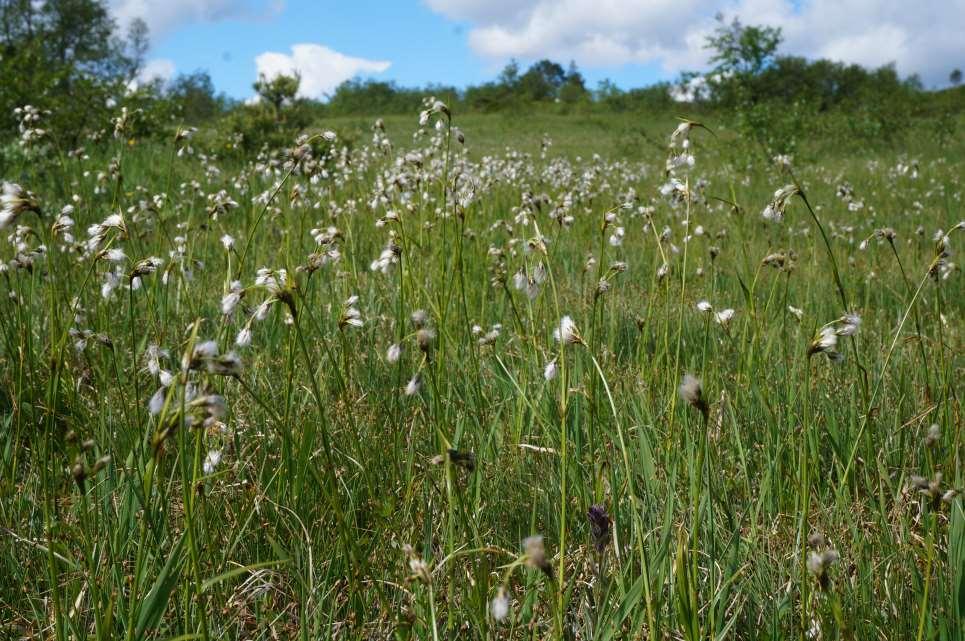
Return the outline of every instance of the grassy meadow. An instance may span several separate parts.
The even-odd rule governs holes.
[[[708,113],[695,125],[673,115],[450,114],[443,105],[428,105],[423,115],[325,121],[289,147],[242,159],[184,129],[162,142],[133,139],[120,118],[100,140],[72,152],[40,136],[0,176],[0,639],[571,639],[575,640],[876,639],[957,641],[965,637],[965,514],[961,402],[963,286],[954,250],[963,243],[963,138],[938,143],[926,127],[893,146],[852,145],[845,132],[802,141],[793,158],[767,158]]]

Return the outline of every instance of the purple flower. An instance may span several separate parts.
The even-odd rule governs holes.
[[[602,552],[606,547],[610,541],[611,535],[611,520],[607,513],[603,505],[593,505],[588,510],[587,515],[590,522],[593,541],[598,552]]]

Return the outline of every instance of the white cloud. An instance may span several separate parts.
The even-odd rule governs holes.
[[[112,14],[123,30],[135,18],[142,18],[149,26],[149,36],[152,42],[157,42],[176,29],[186,24],[202,22],[218,22],[230,19],[259,19],[277,15],[284,7],[284,0],[110,0],[109,4]]]
[[[537,5],[541,4],[539,0],[425,0],[425,5],[453,20],[488,23],[503,22],[514,22],[524,19]]]
[[[382,73],[390,67],[390,62],[351,57],[319,44],[305,43],[292,45],[291,55],[277,52],[265,52],[256,57],[255,61],[258,74],[271,78],[280,74],[291,74],[297,71],[302,77],[298,96],[310,98],[321,98],[330,93],[342,82],[362,73]]]
[[[677,84],[670,88],[669,92],[672,99],[679,102],[691,102],[698,98],[706,96],[709,90],[707,79],[703,76],[695,76],[685,83]],[[713,75],[719,77],[717,73]]]
[[[588,67],[635,63],[660,65],[668,76],[683,70],[704,68],[709,57],[703,40],[715,28],[714,15],[717,11],[740,18],[746,24],[763,24],[782,27],[785,39],[781,53],[827,58],[877,67],[894,61],[901,74],[920,73],[928,83],[944,83],[950,69],[965,57],[965,0],[872,0],[730,0],[726,2],[699,0],[423,0],[427,6],[450,19],[470,24],[468,43],[476,53],[491,60],[550,58],[566,61],[571,58]]]
[[[141,70],[138,75],[138,80],[145,83],[158,79],[166,82],[174,76],[176,69],[174,62],[168,59],[159,58],[147,61]]]

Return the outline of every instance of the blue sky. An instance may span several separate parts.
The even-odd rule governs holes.
[[[242,14],[219,21],[198,20],[156,37],[149,58],[171,61],[178,73],[204,69],[209,72],[217,88],[236,98],[245,98],[252,94],[251,86],[257,75],[256,57],[267,51],[290,53],[290,47],[297,43],[318,43],[349,56],[390,62],[391,66],[382,73],[361,72],[360,76],[395,81],[404,86],[422,86],[433,82],[461,87],[493,80],[512,56],[501,58],[478,56],[468,45],[467,34],[472,25],[462,21],[450,20],[419,2],[363,0],[348,2],[289,0],[277,14]],[[606,77],[625,87],[645,85],[673,75],[664,73],[654,64],[606,64],[582,69],[591,87]]]
[[[357,75],[395,81],[406,86],[442,83],[461,87],[493,79],[509,59],[516,58],[524,64],[545,56],[565,64],[573,58],[592,86],[605,77],[626,88],[676,78],[682,70],[703,68],[708,56],[701,43],[714,27],[715,13],[741,17],[745,22],[779,25],[786,35],[783,51],[813,57],[827,57],[874,66],[894,61],[902,74],[920,73],[930,87],[944,84],[953,66],[965,66],[965,0],[919,0],[912,9],[904,0],[647,0],[399,0],[387,1],[233,0],[109,0],[121,25],[138,15],[148,22],[153,37],[147,74],[164,77],[203,68],[210,73],[218,89],[235,98],[248,98],[258,73],[302,72],[303,94],[321,98],[342,80]]]
[[[289,53],[291,45],[298,43],[318,43],[350,56],[380,61],[389,61],[391,65],[386,72],[362,75],[395,80],[404,85],[421,85],[429,82],[476,83],[490,76],[489,64],[475,57],[465,44],[461,29],[418,3],[362,1],[348,2],[316,2],[289,0],[283,10],[275,17],[229,19],[218,23],[198,23],[185,26],[160,42],[151,56],[173,60],[178,70],[188,70],[194,67],[208,69],[216,86],[235,97],[250,96],[252,83],[257,75],[255,58],[266,51]]]

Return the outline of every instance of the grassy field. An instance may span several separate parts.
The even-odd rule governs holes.
[[[965,523],[961,402],[963,281],[952,250],[962,242],[962,139],[940,148],[924,129],[903,147],[856,150],[843,139],[808,140],[795,158],[766,162],[723,125],[683,126],[672,116],[451,115],[437,109],[420,129],[416,116],[386,118],[382,132],[367,119],[342,119],[319,126],[339,132],[242,162],[206,156],[186,137],[163,144],[110,138],[77,154],[42,145],[3,176],[0,300],[0,639],[58,639],[881,639],[957,641],[965,636]]]

